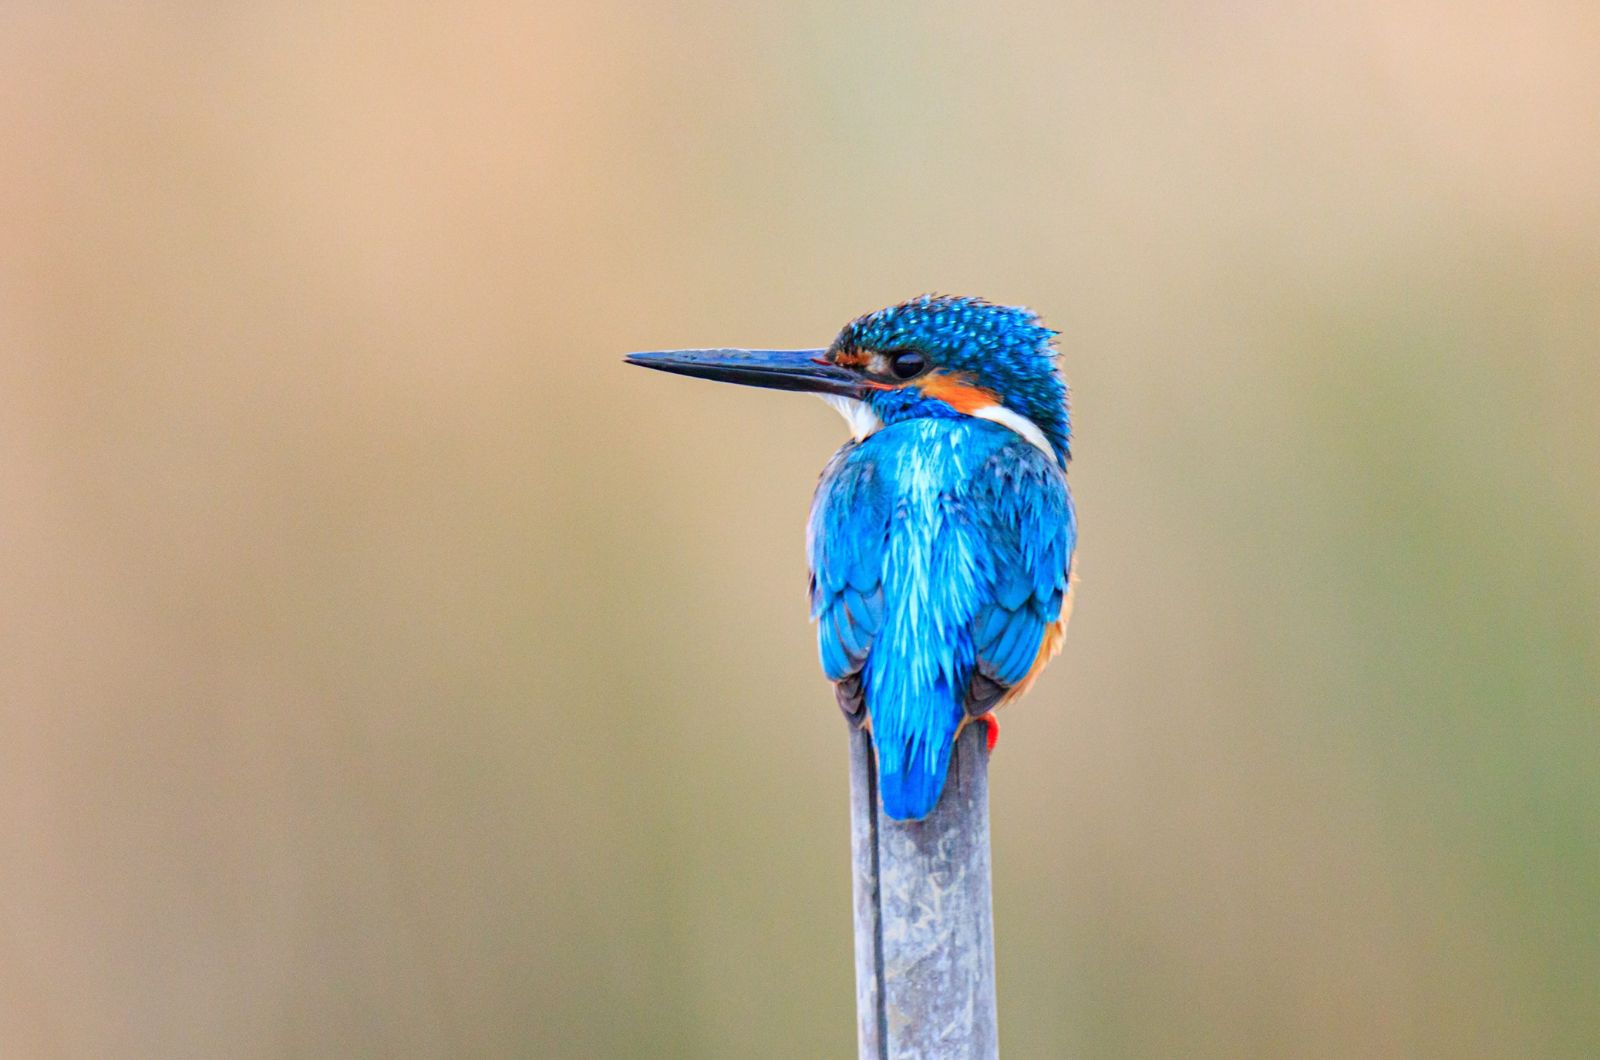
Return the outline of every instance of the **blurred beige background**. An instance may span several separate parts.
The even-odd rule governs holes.
[[[624,371],[623,351],[702,344],[820,345],[854,314],[930,289],[1029,303],[1058,328],[1075,396],[1083,586],[1066,654],[1008,723],[993,769],[1002,1041],[1018,1057],[1581,1057],[1600,1047],[1600,6],[1388,0],[1354,4],[826,5],[6,6],[0,24],[0,1051],[9,1057],[843,1056],[853,1050],[845,744],[804,616],[803,524],[813,480],[843,428],[819,402]]]

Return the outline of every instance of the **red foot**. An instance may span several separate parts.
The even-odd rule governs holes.
[[[987,713],[975,719],[985,724],[987,729],[986,750],[992,753],[998,741],[1000,730],[999,724],[993,713]]]

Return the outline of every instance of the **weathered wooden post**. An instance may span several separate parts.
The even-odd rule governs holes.
[[[963,732],[953,752],[946,789],[935,811],[922,822],[897,822],[882,814],[870,737],[862,731],[851,731],[851,791],[855,945],[859,1055],[874,1060],[951,1058],[985,1060],[998,1056],[985,727],[972,724]]]

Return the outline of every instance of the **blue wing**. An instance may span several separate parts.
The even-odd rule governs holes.
[[[1062,616],[1076,541],[1076,519],[1070,493],[1057,468],[1014,445],[997,451],[974,483],[971,507],[986,523],[985,543],[992,552],[995,576],[989,597],[973,618],[972,635],[977,661],[964,706],[974,716],[992,709],[1014,688],[1027,682],[1049,657],[1041,652],[1050,630]]]
[[[819,487],[808,535],[812,604],[823,670],[834,683],[842,710],[859,726],[870,715],[885,811],[899,819],[924,817],[942,792],[951,746],[965,716],[985,713],[1033,673],[1049,630],[1062,612],[1076,528],[1064,477],[1053,463],[1006,428],[975,420],[916,420],[884,429],[863,443],[845,446],[826,469]]]
[[[852,442],[839,451],[823,472],[808,530],[811,614],[818,627],[819,650],[824,674],[834,683],[840,708],[858,726],[865,718],[861,672],[883,619],[883,562],[891,511],[890,497],[874,459],[853,458],[859,446]]]

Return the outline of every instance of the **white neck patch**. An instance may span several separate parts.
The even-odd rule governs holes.
[[[868,404],[860,400],[846,396],[829,394],[817,395],[844,418],[854,439],[859,442],[869,437],[884,426],[883,422]]]
[[[997,423],[1013,431],[1040,450],[1054,464],[1058,458],[1040,427],[1027,417],[1003,405],[995,404],[974,410],[970,415]]]

